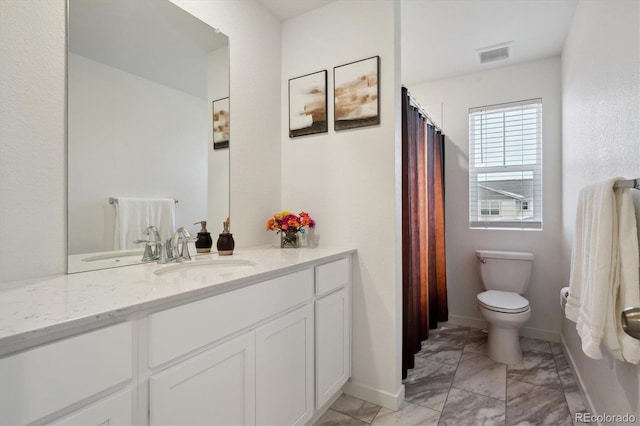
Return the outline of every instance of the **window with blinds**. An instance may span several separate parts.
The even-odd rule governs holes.
[[[542,229],[542,99],[534,99],[517,102],[469,109],[469,223],[471,228]]]

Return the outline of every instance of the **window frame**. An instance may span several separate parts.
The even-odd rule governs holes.
[[[520,101],[470,108],[468,117],[469,131],[469,201],[469,228],[474,229],[540,230],[543,229],[543,134],[543,106],[542,97]],[[498,218],[503,212],[497,215],[482,215],[482,202],[492,200],[480,196],[480,188],[492,180],[500,181],[499,177],[501,173],[531,174],[532,194],[521,199],[514,198],[520,207],[514,214],[520,214],[520,218]],[[504,124],[507,120],[508,115],[519,108],[524,111],[527,107],[532,107],[536,110],[535,132],[525,136],[524,130],[511,141],[507,140],[509,136]],[[486,131],[486,121],[478,124],[477,119],[487,120],[487,115],[502,113],[502,134],[498,129],[498,141],[493,143],[493,158],[487,159],[481,150],[487,150],[487,143],[482,141],[484,136],[478,136],[477,129],[479,124],[481,132]],[[520,164],[508,164],[508,145],[521,151]],[[535,146],[535,161],[531,161],[534,153],[524,154],[525,150]],[[502,151],[494,149],[499,144],[502,137]],[[518,117],[522,122],[527,118]],[[495,164],[499,162],[502,155],[502,164]],[[476,164],[478,158],[483,163]],[[522,177],[518,180],[529,180]],[[521,208],[524,203],[526,209]]]

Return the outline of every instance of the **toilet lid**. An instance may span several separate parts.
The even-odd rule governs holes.
[[[529,307],[529,301],[525,298],[516,293],[492,290],[488,290],[477,295],[478,302],[488,309],[501,312],[517,313],[526,311]]]

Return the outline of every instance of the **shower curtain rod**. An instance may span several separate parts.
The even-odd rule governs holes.
[[[425,110],[417,101],[411,94],[407,88],[407,93],[409,97],[410,102],[419,112],[421,114],[425,117],[428,123],[435,127],[436,130],[442,132],[442,130],[435,122]]]

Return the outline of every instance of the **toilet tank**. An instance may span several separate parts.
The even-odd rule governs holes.
[[[533,254],[528,252],[500,251],[490,250],[476,250],[476,256],[480,270],[480,274],[483,285],[486,290],[495,290],[512,292],[523,294],[527,289],[530,281],[531,267],[533,259]]]

